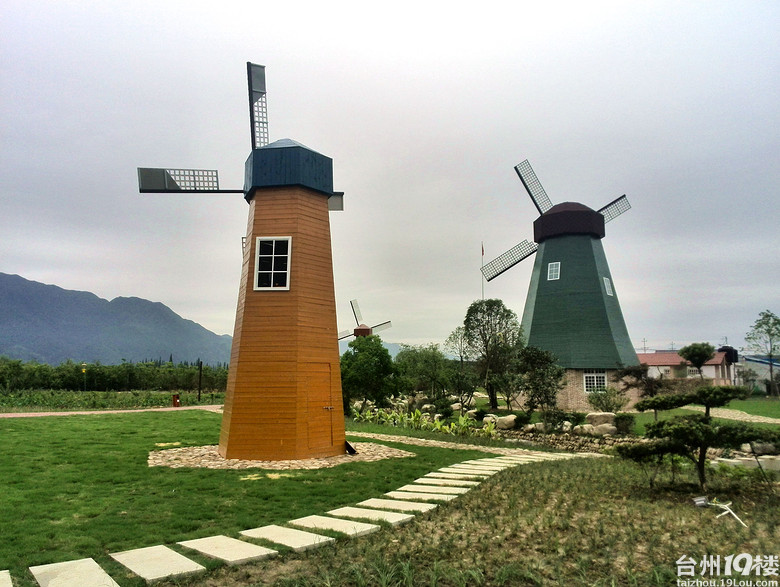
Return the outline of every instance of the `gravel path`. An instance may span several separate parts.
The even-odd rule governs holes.
[[[222,404],[218,405],[209,405],[189,406],[173,407],[151,408],[112,410],[71,411],[33,412],[12,412],[0,413],[0,418],[34,417],[55,416],[86,415],[112,414],[121,413],[158,412],[190,410],[201,410],[217,412],[222,411]]]
[[[723,408],[713,408],[709,411],[713,417],[756,423],[768,423],[780,425],[780,419],[762,416],[748,414],[748,413],[738,410]],[[685,406],[685,409],[695,410],[696,411],[705,412],[705,408],[700,406]]]

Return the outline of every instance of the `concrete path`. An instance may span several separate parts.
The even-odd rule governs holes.
[[[711,408],[710,413],[712,417],[735,420],[754,423],[767,423],[780,425],[780,419],[749,414],[739,410],[724,408]],[[705,412],[705,408],[701,406],[685,406],[685,409],[688,409],[701,412]]]
[[[58,411],[24,412],[4,412],[0,413],[0,418],[42,417],[49,416],[93,415],[129,413],[150,412],[161,412],[191,410],[201,410],[213,412],[218,412],[222,410],[222,404],[218,405],[206,405],[190,406],[149,408],[127,409],[105,410]]]
[[[453,500],[477,487],[485,480],[505,469],[543,460],[579,457],[584,455],[568,453],[549,453],[519,449],[501,450],[501,456],[470,460],[434,471],[379,498],[370,498],[356,504],[330,510],[324,515],[314,515],[291,520],[284,526],[270,525],[239,532],[240,538],[220,535],[178,542],[179,546],[206,556],[219,559],[229,564],[239,564],[276,555],[278,546],[300,551],[333,543],[332,533],[355,537],[379,531],[385,526],[393,526],[412,521],[415,515],[433,510],[442,502]],[[164,544],[109,554],[114,559],[149,583],[166,578],[174,578],[205,571],[202,565]],[[117,583],[91,558],[30,567],[31,572],[41,587],[118,587]],[[10,573],[0,570],[0,587],[12,587]],[[400,437],[409,444],[438,441]],[[445,443],[463,448],[458,443]],[[475,450],[487,450],[474,446]]]

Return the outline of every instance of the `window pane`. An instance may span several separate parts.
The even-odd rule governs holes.
[[[286,287],[287,283],[287,273],[273,273],[273,287]]]
[[[275,252],[274,250],[275,255],[287,255],[288,251],[288,240],[279,240],[275,242]]]
[[[272,270],[272,257],[258,257],[258,263],[257,270],[261,272],[270,271]]]
[[[548,273],[547,280],[555,280],[559,279],[560,275],[560,262],[552,262],[548,264]]]
[[[263,287],[271,287],[271,273],[260,273],[258,276],[258,281],[257,286],[262,288]]]
[[[274,241],[270,240],[263,240],[259,242],[257,254],[262,255],[273,255],[273,245]]]
[[[274,257],[273,270],[275,271],[287,271],[287,257]]]

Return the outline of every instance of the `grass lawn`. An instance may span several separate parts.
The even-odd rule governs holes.
[[[733,400],[724,408],[739,410],[749,414],[780,419],[780,398],[751,398],[744,400]]]
[[[159,443],[180,442],[182,446],[217,445],[221,416],[210,412],[184,411],[178,412],[0,419],[3,452],[0,461],[0,569],[9,569],[19,585],[35,585],[27,566],[92,557],[123,585],[143,585],[143,581],[133,578],[107,555],[111,552],[220,534],[236,536],[239,531],[325,511],[381,495],[441,466],[485,455],[475,447],[464,446],[463,451],[401,445],[417,457],[369,463],[349,463],[332,468],[309,471],[271,471],[252,480],[244,480],[253,471],[148,468],[147,455]],[[219,565],[207,559],[197,559],[212,568]]]
[[[35,586],[27,566],[92,557],[124,587],[145,585],[110,558],[108,552],[161,544],[172,546],[211,569],[206,574],[160,584],[164,586],[297,585],[442,585],[675,585],[677,560],[684,555],[699,560],[706,555],[777,555],[780,542],[780,501],[754,476],[739,479],[722,473],[711,477],[709,496],[729,500],[747,528],[730,517],[714,518],[718,511],[693,507],[692,498],[701,494],[689,469],[678,473],[674,485],[666,479],[652,492],[642,472],[631,463],[609,458],[534,463],[520,466],[494,476],[474,490],[405,525],[357,539],[345,539],[307,554],[284,553],[275,559],[231,568],[174,546],[177,541],[219,534],[237,537],[240,530],[314,514],[381,495],[443,465],[485,456],[478,445],[466,444],[459,450],[392,444],[417,455],[413,458],[347,464],[314,471],[248,471],[148,468],[146,455],[160,443],[180,442],[183,446],[217,444],[221,416],[210,412],[184,411],[180,412],[0,419],[0,434],[4,449],[0,462],[0,569],[10,569],[17,587]],[[359,430],[401,434],[402,430],[360,425]],[[453,442],[458,437],[424,435]]]
[[[745,529],[732,517],[715,518],[719,510],[694,507],[692,498],[702,494],[685,471],[676,483],[652,491],[635,465],[615,459],[575,459],[562,462],[546,462],[520,466],[496,475],[471,492],[407,524],[358,539],[338,541],[335,546],[308,553],[288,555],[279,560],[217,570],[208,577],[199,576],[176,584],[197,587],[221,587],[226,585],[323,586],[528,586],[667,586],[677,584],[677,560],[686,555],[699,562],[707,555],[776,555],[780,537],[780,501],[758,484],[718,476],[712,478],[709,496],[732,500],[734,510],[747,525]]]

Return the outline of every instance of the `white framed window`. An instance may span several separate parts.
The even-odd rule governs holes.
[[[701,373],[699,369],[695,367],[688,367],[687,370],[687,376],[690,377],[699,377]]]
[[[257,237],[256,243],[254,282],[254,290],[260,291],[281,290],[290,290],[290,271],[291,243],[292,237],[288,236],[279,237]]]
[[[671,368],[669,367],[664,367],[663,370],[663,375],[668,376],[672,375],[671,374]]]
[[[605,288],[607,295],[612,296],[613,296],[613,292],[610,279],[607,277],[603,277],[603,280]]]
[[[595,369],[584,369],[584,388],[586,393],[590,393],[601,390],[606,389],[607,380],[606,375],[606,371]]]
[[[558,280],[560,277],[560,262],[552,262],[548,264],[547,280]]]

